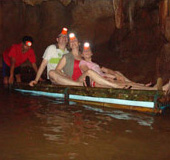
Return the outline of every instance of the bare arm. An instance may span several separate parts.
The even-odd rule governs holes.
[[[88,67],[87,65],[80,65],[80,67],[81,71],[85,72],[90,69]]]
[[[111,80],[115,79],[116,77],[116,72],[110,69],[103,67],[101,68],[102,72],[106,73],[105,74],[105,77],[110,79]]]
[[[40,79],[42,74],[44,70],[47,65],[48,61],[44,59],[43,60],[37,72],[35,80],[32,81],[28,84],[31,86],[33,86],[38,83],[39,79]]]
[[[116,71],[114,71],[110,69],[103,67],[101,67],[101,70],[105,73],[114,75],[115,73],[116,75]]]
[[[35,81],[37,81],[38,82],[43,72],[47,65],[48,61],[44,59],[42,60],[44,61],[42,61],[40,66],[36,75]]]
[[[100,68],[102,69],[102,71],[108,74],[115,76],[118,81],[127,82],[132,82],[130,80],[121,73],[118,71],[114,71],[110,69],[104,67]]]
[[[64,67],[66,64],[66,59],[64,55],[61,60],[59,62],[55,70],[57,70],[55,71],[61,74],[61,75],[65,76],[67,75],[62,72],[62,71]]]
[[[11,60],[10,72],[9,83],[10,84],[12,84],[14,80],[14,73],[15,65],[16,61],[15,58],[12,57]]]

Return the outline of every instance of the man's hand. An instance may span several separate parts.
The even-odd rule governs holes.
[[[30,86],[32,87],[38,83],[38,82],[34,80],[30,82],[29,85]]]
[[[11,76],[9,78],[9,84],[13,84],[14,80],[14,78],[15,77]]]

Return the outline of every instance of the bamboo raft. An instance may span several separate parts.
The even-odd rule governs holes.
[[[27,84],[21,83],[23,84],[15,85],[13,86],[14,90],[21,92],[28,93],[39,95],[65,99],[67,101],[72,101],[79,102],[84,104],[97,105],[101,107],[108,107],[120,109],[125,109],[142,112],[149,113],[160,114],[164,112],[167,108],[170,108],[170,97],[164,95],[163,91],[159,91],[151,90],[147,91],[145,90],[123,89],[117,89],[109,88],[111,89],[101,88],[80,87],[66,86],[60,86],[45,84],[37,84],[36,86],[32,87],[31,87]]]

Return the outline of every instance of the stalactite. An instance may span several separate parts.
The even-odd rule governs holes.
[[[40,4],[44,1],[48,1],[46,0],[24,0],[22,1],[28,4],[33,6],[36,5]]]
[[[77,6],[80,2],[84,4],[85,0],[57,0],[60,2],[65,6],[67,6],[73,1]],[[49,1],[47,0],[21,0],[27,4],[34,6],[40,4],[44,1]]]
[[[115,20],[116,26],[118,29],[122,28],[123,24],[124,15],[123,14],[123,0],[113,0],[113,5],[115,16]]]
[[[159,7],[159,20],[161,28],[162,33],[165,33],[166,19],[168,15],[168,1],[170,0],[162,0],[161,2],[160,0]]]
[[[145,5],[145,0],[140,0],[139,2],[139,6],[142,7]],[[137,1],[138,0],[136,0],[136,1]]]
[[[77,5],[78,5],[78,0],[71,0]]]
[[[70,4],[72,0],[58,0],[65,6],[66,6]]]
[[[84,5],[85,0],[59,0],[62,4],[66,6],[70,4],[72,1],[77,5],[80,3],[83,3]]]
[[[79,4],[79,2],[83,3],[84,5],[85,0],[74,0],[77,5]]]
[[[135,1],[130,1],[128,8],[128,13],[129,21],[130,29],[132,30],[134,26],[133,16],[134,14],[135,5]]]
[[[28,6],[24,3],[23,2],[20,9],[21,17],[20,15],[21,28],[24,29],[25,28],[27,24],[26,19],[26,6]]]

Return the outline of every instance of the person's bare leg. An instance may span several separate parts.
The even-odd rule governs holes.
[[[7,76],[3,78],[3,83],[4,85],[8,85],[9,77],[7,77]]]
[[[129,88],[133,89],[146,90],[157,90],[157,86],[152,87],[146,86],[143,84],[132,82],[123,82],[115,80],[115,83],[119,84],[117,85],[124,84],[125,88],[131,87]]]
[[[87,70],[89,71],[84,72],[82,76],[78,79],[81,81],[84,81],[85,76],[89,76],[93,82],[94,81],[96,83],[96,87],[114,88],[128,88],[129,85],[130,87],[131,85],[132,89],[148,90],[157,90],[157,88],[155,87],[151,87],[143,86],[143,85],[132,82],[123,82],[117,81],[111,82],[105,79],[97,73],[92,70]]]
[[[84,82],[85,81],[85,77],[88,76],[90,77],[91,76],[87,75],[87,72],[84,72],[79,78],[78,80],[81,82]],[[102,85],[95,82],[95,85],[94,87],[105,88],[112,88],[110,86],[106,85]],[[94,82],[95,81],[91,80],[92,81]]]
[[[114,83],[107,80],[94,71],[93,70],[89,70],[85,72],[85,75],[90,77],[93,81],[100,85],[104,87],[117,88],[124,88],[125,85],[123,84],[117,84],[116,82]]]
[[[16,81],[17,83],[21,83],[21,75],[20,74],[16,74],[15,77],[16,77]]]
[[[49,73],[50,80],[55,84],[65,85],[76,86],[83,86],[83,82],[80,82],[74,81],[62,75],[54,70],[51,70]]]
[[[141,89],[149,89],[147,90],[151,89],[149,87],[141,86],[137,84],[134,84],[130,82],[126,82],[116,81],[113,82],[109,81],[101,76],[99,74],[92,70],[87,70],[89,71],[84,72],[80,78],[79,77],[79,81],[84,81],[85,77],[85,76],[89,76],[93,82],[94,81],[96,83],[96,87],[112,88],[125,88],[127,85],[132,86],[134,87],[132,88]]]
[[[126,86],[127,86],[128,89],[128,86],[132,88],[131,89],[145,90],[157,90],[157,87],[156,86],[152,87],[148,87],[137,83],[131,82],[126,82],[122,83]],[[117,82],[118,84],[123,82]],[[126,88],[126,87],[125,86],[125,88]]]
[[[130,80],[126,77],[120,72],[119,71],[115,71],[118,76],[119,76],[121,81],[124,82],[128,82],[137,87],[141,87],[139,86],[144,87],[142,86],[151,87],[149,86],[153,84],[151,82],[147,84],[138,83],[134,82],[131,80]]]

